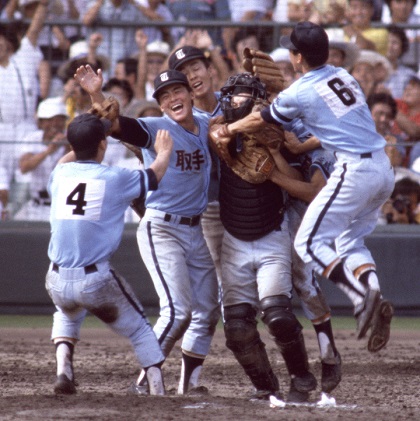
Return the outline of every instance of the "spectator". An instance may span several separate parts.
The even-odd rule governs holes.
[[[284,79],[284,87],[286,88],[292,84],[299,76],[295,71],[291,62],[289,54],[289,50],[282,48],[277,48],[270,53],[271,58],[272,58],[282,72]]]
[[[154,80],[156,77],[164,67],[165,62],[170,52],[170,45],[161,41],[156,41],[152,43],[147,43],[147,37],[141,29],[136,32],[136,41],[139,48],[139,59],[138,76],[136,90],[136,98],[139,99],[143,98],[154,102],[153,92]]]
[[[374,11],[374,0],[348,0],[348,5],[347,16],[349,23],[343,28],[344,34],[344,40],[354,42],[363,50],[372,50],[384,55],[386,54],[388,41],[388,31],[384,28],[374,28],[371,24]]]
[[[261,49],[260,40],[256,31],[255,28],[249,27],[243,27],[236,32],[232,40],[228,57],[230,59],[232,70],[233,68],[233,74],[239,73],[245,70],[242,68],[243,52],[244,48],[256,49],[257,50]]]
[[[130,23],[133,25],[140,25],[146,21],[142,14],[130,0],[91,0],[87,6],[85,14],[81,17],[82,23],[88,27],[88,34],[95,32],[100,32],[103,36],[103,40],[97,52],[106,56],[110,59],[110,74],[113,74],[118,59],[132,55],[137,52],[137,46],[135,40],[135,33],[136,29],[133,27],[126,27],[118,28],[110,26],[101,26],[101,23]]]
[[[10,187],[15,180],[14,191],[15,197],[25,197],[27,193],[27,180],[21,178],[21,174],[18,168],[18,161],[20,154],[18,140],[22,139],[27,133],[36,129],[35,117],[38,98],[38,86],[37,71],[42,58],[42,54],[37,45],[38,37],[46,17],[48,2],[44,0],[38,3],[36,13],[22,39],[19,38],[15,28],[12,24],[0,24],[0,107],[1,113],[0,136],[0,219],[8,219],[9,211],[14,211],[8,208]],[[21,198],[17,200],[25,200]]]
[[[48,180],[52,171],[61,157],[69,150],[65,145],[66,122],[68,117],[65,106],[60,97],[57,98],[48,98],[40,103],[37,110],[38,130],[28,134],[23,141],[28,142],[22,146],[19,164],[22,174],[30,174],[30,184],[29,188],[30,198],[15,215],[14,219],[19,220],[48,221],[50,217],[50,211],[51,199],[47,191]]]
[[[397,223],[402,224],[416,224],[420,223],[419,202],[420,204],[420,184],[414,180],[408,177],[406,177],[396,182],[395,185],[394,190],[390,198],[382,207],[382,214],[380,218],[381,223],[393,224]]]
[[[96,32],[90,35],[88,41],[80,40],[72,44],[69,51],[69,59],[62,63],[58,69],[57,75],[61,82],[62,83],[73,77],[78,67],[85,64],[89,64],[96,69],[100,68],[104,71],[108,70],[110,65],[109,59],[105,55],[97,54],[98,49],[103,40],[102,33]]]
[[[390,63],[393,69],[388,78],[384,81],[384,85],[396,100],[402,97],[404,88],[408,82],[416,73],[410,68],[402,64],[401,63],[401,59],[409,49],[409,42],[404,30],[396,26],[391,26],[389,29],[388,48],[386,56]]]
[[[388,60],[383,56],[375,51],[367,50],[361,50],[357,59],[353,67],[350,72],[360,85],[366,97],[373,93],[381,90],[384,91],[383,82],[387,79],[388,75],[392,72],[392,68]]]
[[[352,69],[360,54],[359,47],[355,43],[342,41],[335,41],[330,38],[329,47],[329,57],[327,63],[335,66],[336,67],[342,67],[349,71]]]
[[[124,57],[126,58],[119,59],[116,64],[114,73],[113,77],[114,77],[120,80],[124,80],[128,81],[134,93],[137,80],[138,58],[134,57]]]
[[[184,22],[196,20],[199,21],[231,21],[231,14],[229,6],[229,0],[197,0],[193,1],[189,0],[169,0],[167,3],[170,10],[174,18],[178,22]],[[230,28],[210,28],[194,28],[197,29],[204,29],[208,31],[213,41],[214,45],[221,45],[225,50],[229,48],[233,30]],[[180,39],[186,32],[185,28],[178,28],[178,33],[175,37],[175,43],[179,42]]]
[[[392,128],[397,112],[397,104],[394,98],[389,93],[375,93],[368,96],[367,103],[371,112],[373,120],[374,120],[377,132],[383,136],[387,142],[385,149],[396,174],[402,166],[403,166],[406,154],[404,145],[402,147],[403,139],[399,136],[392,135]]]
[[[143,16],[145,21],[158,22],[166,22],[170,23],[173,22],[174,18],[170,10],[166,4],[160,0],[134,0],[134,3]],[[154,27],[145,25],[143,29],[148,38],[148,42],[163,41],[172,46],[178,36],[179,29],[175,27],[165,26]]]
[[[347,0],[330,0],[326,1],[322,0],[314,0],[313,2],[312,13],[308,20],[318,24],[326,25],[330,24],[335,25],[340,25],[344,24],[346,20],[346,16]]]
[[[405,87],[401,100],[397,100],[398,110],[395,123],[393,129],[394,134],[402,135],[407,142],[416,142],[420,140],[420,79],[415,76],[413,76]]]
[[[383,8],[382,22],[386,24],[405,25],[420,25],[420,16],[415,9],[417,0],[385,0],[387,7]],[[419,48],[419,44],[420,34],[418,30],[414,29],[407,29],[405,30],[409,43],[409,50],[402,58],[402,63],[412,68],[416,71],[418,70]]]

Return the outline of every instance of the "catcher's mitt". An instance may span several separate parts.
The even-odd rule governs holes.
[[[104,100],[101,104],[95,102],[88,111],[90,113],[98,116],[99,118],[107,120],[111,123],[108,130],[107,129],[106,135],[110,135],[115,121],[119,118],[120,113],[119,112],[119,104],[118,100],[111,96]]]
[[[254,75],[259,77],[262,82],[265,83],[267,91],[273,94],[276,94],[280,92],[284,89],[284,78],[282,73],[269,55],[259,50],[245,48],[243,52],[244,60],[243,58],[242,64],[243,68]]]
[[[271,155],[269,148],[280,149],[284,141],[284,132],[282,127],[268,124],[262,129],[255,133],[245,134],[241,136],[242,146],[239,151],[235,150],[235,144],[232,144],[225,140],[235,138],[228,131],[227,126],[222,117],[218,117],[210,122],[209,129],[209,136],[210,144],[220,158],[224,160],[229,167],[241,178],[253,184],[258,184],[267,180],[271,174],[275,166],[274,160]],[[253,109],[255,111],[264,106],[262,102],[255,105]]]

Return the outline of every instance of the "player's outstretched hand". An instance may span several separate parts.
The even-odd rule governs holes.
[[[169,164],[170,158],[173,147],[173,141],[171,136],[168,130],[164,130],[160,129],[157,133],[154,147],[157,154],[155,161],[151,164],[150,168],[154,171],[158,181],[163,177]]]
[[[78,67],[74,76],[75,80],[79,83],[82,88],[92,96],[101,92],[103,80],[102,70],[99,68],[96,74],[90,65],[86,65]]]

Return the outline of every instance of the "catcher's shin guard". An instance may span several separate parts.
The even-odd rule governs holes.
[[[259,396],[263,397],[264,392],[266,395],[279,391],[279,385],[278,380],[273,371],[266,352],[265,347],[256,328],[255,311],[250,304],[238,304],[240,305],[230,306],[224,308],[225,323],[224,327],[227,347],[234,353],[234,355],[257,390]]]
[[[299,333],[298,337],[294,341],[287,343],[282,343],[276,339],[276,343],[283,357],[295,388],[300,392],[308,392],[316,389],[317,385],[317,381],[313,374],[309,370],[308,358],[304,341],[303,334]]]

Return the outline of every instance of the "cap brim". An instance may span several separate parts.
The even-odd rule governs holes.
[[[289,50],[297,50],[296,46],[292,43],[290,36],[286,35],[283,35],[280,40],[280,45],[284,48],[288,49]]]
[[[159,93],[163,90],[162,89],[168,86],[178,84],[185,86],[189,89],[189,85],[182,82],[183,81],[175,80],[169,80],[163,83],[153,92],[152,97],[157,100],[158,98]]]

